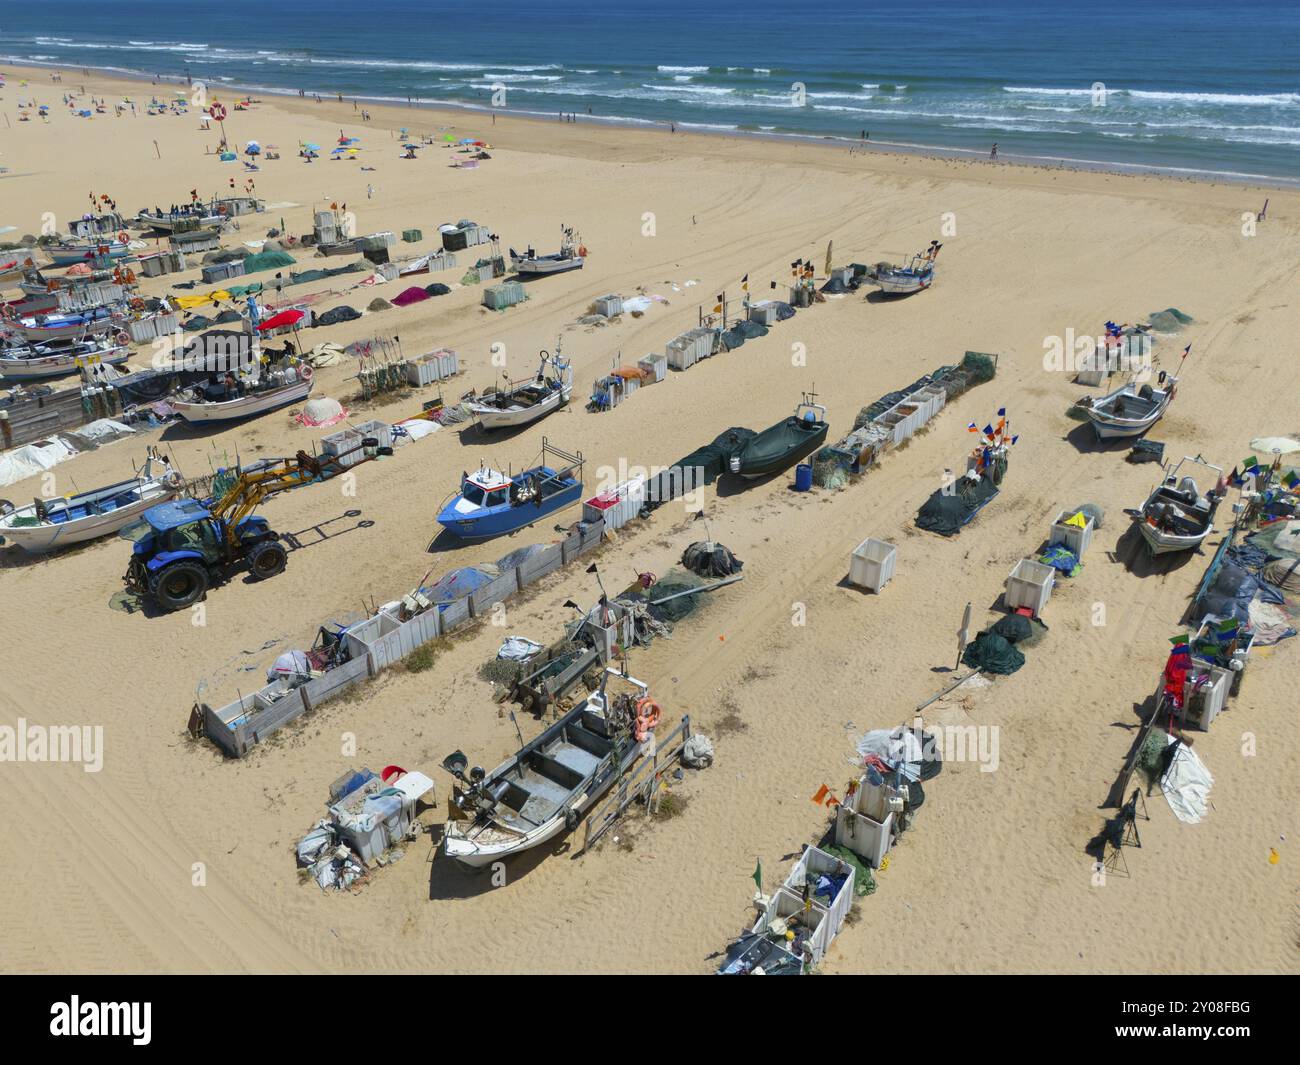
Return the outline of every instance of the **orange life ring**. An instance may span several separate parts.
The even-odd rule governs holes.
[[[579,256],[584,258],[588,256],[588,251],[585,245],[579,245],[578,252]]]
[[[117,236],[118,241],[123,244],[129,244],[129,234],[124,230],[118,233]]]
[[[304,381],[310,381],[314,375],[311,367],[306,365],[301,365],[298,369],[299,374]]]
[[[126,331],[122,331],[117,334],[116,340],[118,344],[125,345],[130,344],[130,336]]]
[[[648,697],[642,697],[635,703],[636,715],[634,730],[635,739],[638,743],[643,742],[658,724],[661,718],[661,709],[658,704]]]

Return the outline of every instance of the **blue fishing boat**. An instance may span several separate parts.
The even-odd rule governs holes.
[[[572,455],[550,446],[544,438],[541,463],[515,475],[509,475],[485,466],[473,473],[463,473],[460,493],[442,507],[437,520],[451,535],[464,539],[482,540],[513,532],[580,501],[583,489],[581,478],[582,454]],[[551,455],[558,461],[555,467],[546,463]]]

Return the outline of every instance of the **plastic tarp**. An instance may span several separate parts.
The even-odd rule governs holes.
[[[77,451],[60,438],[56,437],[50,440],[31,443],[0,456],[0,487],[8,486],[43,472],[76,455]]]
[[[428,586],[419,590],[435,603],[445,605],[468,596],[479,587],[491,581],[496,575],[471,567],[464,567],[450,571]]]
[[[1175,816],[1184,823],[1195,824],[1203,820],[1208,813],[1208,798],[1213,782],[1213,777],[1191,747],[1180,743],[1161,781],[1161,788]],[[1172,737],[1167,737],[1170,744],[1179,742]]]
[[[999,489],[985,476],[975,485],[967,487],[968,481],[964,478],[958,481],[959,490],[946,492],[942,489],[936,490],[921,508],[916,519],[918,527],[947,537],[957,534],[989,500],[996,496]]]
[[[392,303],[397,306],[405,307],[429,299],[429,294],[423,289],[417,286],[413,286],[408,288],[393,298]]]
[[[247,255],[244,259],[245,274],[249,274],[274,269],[281,269],[295,264],[293,257],[281,251],[266,251],[261,253]]]

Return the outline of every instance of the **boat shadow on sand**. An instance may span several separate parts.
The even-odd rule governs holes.
[[[1138,440],[1142,438],[1141,434],[1123,438],[1099,439],[1091,423],[1085,420],[1069,431],[1063,439],[1074,447],[1079,453],[1103,453],[1127,450]]]
[[[502,861],[497,871],[492,864],[481,868],[471,868],[441,853],[442,828],[439,824],[431,833],[433,851],[430,859],[429,900],[467,899],[485,895],[495,890],[503,890],[523,880],[546,859],[567,856],[575,859],[580,855],[582,827],[558,837],[547,845],[537,846]]]
[[[1131,573],[1139,578],[1168,575],[1192,563],[1194,559],[1204,559],[1204,544],[1201,548],[1167,553],[1152,557],[1137,526],[1131,522],[1118,539],[1114,550],[1106,555],[1110,561],[1123,565]],[[1129,521],[1129,515],[1123,515],[1121,520]]]

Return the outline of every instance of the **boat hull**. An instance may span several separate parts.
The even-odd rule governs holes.
[[[192,424],[202,424],[238,420],[268,412],[305,399],[311,391],[311,381],[300,381],[280,388],[225,401],[203,402],[173,401],[171,405],[182,419]]]
[[[522,277],[537,277],[553,275],[580,269],[584,266],[585,261],[583,257],[577,256],[568,259],[528,258],[512,258],[511,263],[513,270]]]
[[[0,379],[11,380],[37,380],[69,375],[78,371],[78,360],[87,361],[96,357],[101,364],[116,365],[124,362],[131,356],[128,348],[115,348],[100,352],[90,352],[79,355],[56,355],[25,358],[10,358],[0,357]]]
[[[1163,406],[1159,412],[1140,419],[1123,419],[1093,411],[1089,411],[1089,419],[1098,438],[1103,440],[1128,438],[1141,435],[1151,428],[1164,412]]]
[[[66,247],[52,246],[45,249],[53,266],[69,266],[84,262],[88,262],[99,257],[98,246],[86,246]],[[119,260],[131,256],[131,250],[128,245],[114,242],[108,245],[105,253],[110,259]]]
[[[1150,554],[1156,556],[1197,549],[1213,531],[1211,527],[1200,533],[1182,535],[1164,532],[1152,526],[1144,519],[1139,519],[1135,522]]]
[[[816,431],[807,434],[807,438],[778,455],[749,460],[745,457],[747,451],[755,445],[753,440],[740,455],[740,468],[736,472],[738,476],[747,479],[755,479],[781,472],[794,463],[819,449],[825,442],[829,427],[827,423],[822,423]],[[761,435],[754,440],[761,440]]]
[[[469,403],[468,407],[477,419],[482,429],[488,431],[515,428],[529,424],[541,418],[567,404],[571,398],[572,386],[566,386],[533,405],[515,410],[504,410],[482,404]]]
[[[0,537],[32,554],[45,554],[79,543],[113,534],[143,514],[145,510],[174,496],[179,488],[173,480],[153,478],[142,481],[132,481],[72,497],[67,502],[67,510],[77,511],[85,507],[87,501],[96,498],[111,498],[138,489],[138,499],[102,513],[88,513],[83,517],[33,526],[13,526],[14,519],[35,517],[35,504],[28,505],[0,518]]]
[[[889,274],[879,275],[874,279],[874,283],[884,295],[907,295],[927,289],[932,286],[934,279],[934,273],[932,270],[920,275],[907,275]]]
[[[579,482],[567,486],[546,497],[540,505],[529,502],[502,509],[493,509],[484,514],[467,517],[457,517],[450,507],[439,514],[438,523],[452,535],[465,540],[485,540],[517,531],[578,502],[584,486]]]

